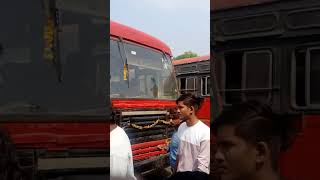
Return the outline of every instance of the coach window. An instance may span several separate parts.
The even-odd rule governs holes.
[[[180,92],[181,94],[188,93],[195,93],[196,87],[196,82],[194,77],[188,77],[186,78],[180,78]]]
[[[207,88],[206,86],[207,90],[207,94],[210,95],[210,76],[208,76],[207,79]]]
[[[225,54],[225,62],[224,66],[225,72],[225,103],[230,104],[251,99],[258,99],[265,102],[270,100],[271,96],[272,86],[272,52],[269,50],[258,50],[256,51],[251,51],[233,52]]]
[[[189,77],[191,78],[187,78],[187,90],[185,90],[189,93],[195,93],[196,87],[196,82],[194,77]]]
[[[307,105],[306,96],[306,60],[307,50],[305,49],[298,49],[295,51],[294,58],[294,70],[291,72],[294,74],[292,74],[295,78],[295,84],[293,88],[292,86],[292,90],[294,90],[295,98],[295,105],[297,106],[304,107]]]
[[[271,51],[267,50],[263,50],[259,51],[250,51],[244,53],[243,61],[243,65],[245,70],[243,73],[243,77],[242,86],[245,91],[244,96],[245,100],[250,99],[258,99],[265,102],[271,98],[272,78],[272,55]]]
[[[319,85],[320,79],[320,47],[312,47],[310,48],[304,48],[296,49],[294,55],[294,69],[292,73],[293,77],[295,77],[295,86],[293,86],[293,91],[295,87],[294,93],[295,97],[295,102],[297,106],[302,107],[315,107],[319,108],[320,100],[320,83]]]
[[[310,68],[310,104],[315,104],[319,105],[320,103],[320,63],[320,48],[316,49],[311,49],[309,50]]]
[[[242,72],[242,59],[243,53],[241,52],[233,52],[225,54],[224,68],[225,72],[225,90],[224,88],[225,94],[225,104],[229,104],[242,101],[241,100],[241,93],[240,88],[241,90]]]
[[[204,97],[205,96],[209,95],[209,89],[210,87],[209,88],[210,83],[209,85],[210,81],[210,77],[208,76],[203,76],[201,79],[201,93]]]
[[[180,87],[179,86],[180,92],[181,94],[185,93],[186,85],[186,78],[180,78],[179,81],[180,79],[179,83]]]

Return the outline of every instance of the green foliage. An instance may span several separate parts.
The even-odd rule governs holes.
[[[184,59],[187,58],[198,57],[198,55],[197,54],[192,52],[193,51],[187,51],[182,54],[174,58],[174,60]]]

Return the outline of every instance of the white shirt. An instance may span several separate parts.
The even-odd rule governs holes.
[[[129,139],[127,135],[123,129],[117,126],[117,127],[110,132],[110,176],[111,180],[114,179],[121,179],[136,180],[135,176],[134,175],[134,171],[132,154],[131,145]]]
[[[186,122],[182,123],[179,127],[177,132],[180,142],[178,150],[178,163],[177,172],[194,171],[200,171],[209,174],[210,156],[210,128],[199,120],[197,123],[192,126],[187,126]]]

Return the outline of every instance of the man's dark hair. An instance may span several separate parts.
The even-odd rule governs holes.
[[[211,126],[212,132],[216,135],[218,130],[221,126],[228,125],[233,125],[235,128],[235,135],[240,137],[250,143],[255,144],[262,141],[267,143],[271,151],[271,159],[274,170],[278,168],[277,163],[281,150],[285,150],[287,147],[286,131],[286,127],[288,123],[288,118],[278,113],[273,112],[270,106],[261,103],[257,101],[249,101],[238,104],[235,104],[228,108],[225,108],[213,122]]]
[[[112,124],[116,124],[116,114],[113,108],[110,108],[110,123]]]
[[[201,107],[203,100],[203,98],[199,97],[196,96],[190,93],[185,93],[187,94],[183,94],[176,100],[176,104],[180,103],[178,102],[182,102],[188,107],[189,107],[193,106],[195,109],[195,111],[199,109]]]

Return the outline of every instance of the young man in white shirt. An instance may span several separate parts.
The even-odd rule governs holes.
[[[114,115],[113,117],[110,126],[110,179],[113,180],[125,179],[126,180],[136,180],[136,176],[135,178],[134,173],[133,159],[131,146],[130,141],[127,135],[123,129],[118,126],[115,122]]]
[[[210,158],[210,128],[198,119],[196,115],[197,110],[199,109],[202,102],[202,98],[195,96],[191,94],[182,94],[176,101],[181,120],[185,120],[185,122],[180,125],[177,133],[179,138],[179,145],[177,159],[177,163],[176,174],[170,178],[173,179],[190,179],[201,180],[208,179],[209,172]]]

